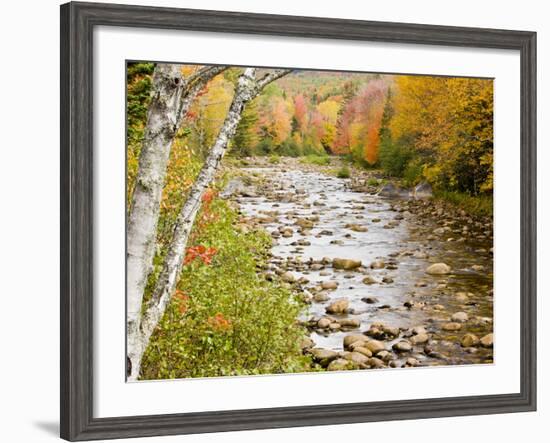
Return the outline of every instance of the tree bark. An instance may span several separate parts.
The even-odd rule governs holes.
[[[189,78],[183,78],[179,66],[174,64],[157,64],[153,75],[152,98],[148,109],[147,120],[139,162],[138,171],[127,224],[127,338],[128,356],[130,363],[140,346],[139,334],[143,296],[148,277],[152,270],[161,198],[165,180],[166,170],[172,143],[193,100],[210,79],[228,68],[223,66],[203,68]]]
[[[147,304],[141,319],[139,342],[135,348],[135,353],[128,356],[131,361],[131,371],[127,380],[138,380],[141,364],[141,359],[153,332],[165,311],[167,305],[174,291],[179,277],[190,232],[197,214],[200,208],[202,196],[214,179],[229,142],[233,136],[240,120],[245,105],[260,93],[266,85],[290,72],[290,70],[277,70],[269,73],[259,80],[255,78],[256,68],[247,68],[239,79],[233,100],[223,125],[198,177],[195,182],[177,218],[173,236],[164,264],[152,297]]]

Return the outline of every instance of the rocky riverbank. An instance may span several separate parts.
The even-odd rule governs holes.
[[[303,164],[300,160],[284,158],[276,165],[262,158],[248,159],[239,172],[241,177],[230,182],[224,194],[238,204],[243,215],[242,228],[262,226],[273,238],[272,254],[266,268],[259,271],[268,279],[279,279],[299,292],[309,308],[299,320],[310,333],[302,342],[304,353],[311,355],[314,366],[332,370],[488,363],[493,362],[492,223],[491,218],[476,218],[445,203],[413,194],[384,197],[378,193],[383,185],[370,172],[352,169],[351,179],[337,178],[335,171],[341,166],[337,160],[326,166]]]

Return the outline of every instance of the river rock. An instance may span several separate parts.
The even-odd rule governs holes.
[[[407,341],[401,341],[396,343],[391,347],[397,352],[410,352],[412,349],[412,344]]]
[[[466,333],[463,337],[461,341],[461,346],[467,348],[475,346],[478,346],[480,342],[479,338],[475,335],[471,333]]]
[[[426,269],[426,273],[430,274],[431,275],[442,275],[449,274],[451,271],[451,267],[444,263],[436,263],[431,265]]]
[[[355,318],[350,318],[348,319],[342,319],[338,320],[338,322],[342,327],[351,328],[359,328],[361,323],[359,319]]]
[[[385,263],[383,260],[379,259],[374,261],[370,264],[370,268],[373,269],[381,269],[385,267]]]
[[[342,258],[334,258],[332,264],[334,268],[339,269],[349,270],[359,268],[362,264],[363,263],[359,260],[348,259]]]
[[[377,358],[378,358],[387,363],[388,362],[393,359],[393,354],[390,352],[386,350],[384,350],[377,353]]]
[[[463,323],[468,321],[469,317],[467,313],[463,312],[458,312],[454,314],[453,314],[451,318],[452,323],[453,322],[456,322]]]
[[[462,327],[463,326],[459,323],[455,322],[449,322],[442,325],[442,329],[445,331],[449,331],[451,332],[460,330]]]
[[[329,300],[330,298],[327,293],[319,292],[321,293],[316,293],[313,297],[313,299],[314,301],[319,303],[324,302]]]
[[[423,326],[414,326],[411,331],[413,335],[427,334],[426,328]]]
[[[353,362],[350,361],[342,358],[338,358],[338,359],[331,361],[327,368],[327,370],[332,371],[340,371],[350,369],[354,368],[353,367]]]
[[[412,254],[413,258],[422,259],[426,259],[429,257],[427,253],[422,251],[417,251]]]
[[[342,314],[346,312],[349,307],[349,301],[346,299],[338,299],[330,304],[330,305],[326,307],[326,312],[332,314]]]
[[[295,282],[297,280],[295,275],[292,272],[288,271],[281,275],[281,279],[286,282],[291,283]]]
[[[325,318],[321,318],[317,323],[317,326],[322,329],[325,329],[329,327],[332,322],[331,319],[324,317]]]
[[[368,275],[364,277],[362,281],[363,283],[369,285],[379,283],[376,279],[369,275]]]
[[[345,359],[353,362],[359,365],[366,364],[368,361],[370,357],[356,351],[354,351],[345,355]]]
[[[433,193],[432,188],[430,184],[426,182],[421,182],[414,188],[413,195],[415,199],[429,199],[433,197]]]
[[[353,343],[359,342],[363,343],[367,340],[365,336],[361,334],[349,334],[351,335],[346,335],[343,340],[343,345],[345,349],[350,347]]]
[[[393,183],[388,183],[382,187],[378,193],[379,196],[392,198],[399,197],[400,195],[399,191],[395,186]]]
[[[303,352],[304,351],[308,350],[314,347],[315,345],[314,341],[311,338],[307,337],[303,337],[300,341],[299,345]]]
[[[369,358],[373,356],[372,351],[371,351],[367,348],[363,346],[354,346],[353,348],[353,352],[361,353],[362,354]]]
[[[325,281],[321,283],[322,290],[323,289],[329,290],[333,290],[337,289],[338,285],[338,283],[339,282],[331,280],[333,281]]]
[[[311,229],[314,225],[314,223],[310,220],[304,218],[300,218],[295,221],[295,225],[296,225],[304,229]]]
[[[316,348],[309,350],[315,361],[317,361],[320,365],[325,367],[332,361],[338,358],[339,355],[338,352],[332,350],[321,348]]]
[[[369,296],[370,297],[363,297],[361,300],[366,303],[369,304],[374,304],[379,303],[379,302],[378,298]]]
[[[374,354],[383,350],[385,350],[385,347],[383,343],[377,340],[369,340],[365,345],[365,347],[371,351]]]
[[[400,332],[400,329],[397,327],[385,326],[384,325],[382,329],[386,337],[390,338],[394,338],[399,336]]]
[[[494,338],[493,333],[490,333],[481,338],[480,342],[481,346],[485,347],[486,348],[492,348],[493,346],[493,342]]]
[[[364,226],[356,224],[347,224],[345,227],[355,232],[367,232],[368,230],[368,228]]]
[[[372,368],[375,369],[383,368],[385,366],[383,361],[380,359],[375,357],[371,357],[373,358],[370,358],[367,364]]]
[[[372,337],[378,339],[382,339],[386,338],[383,330],[383,326],[379,326],[374,324],[370,326],[369,330],[364,333],[370,337]]]
[[[424,333],[422,333],[420,334],[414,335],[409,339],[411,343],[415,345],[422,344],[426,343],[429,339],[429,338],[428,334]]]

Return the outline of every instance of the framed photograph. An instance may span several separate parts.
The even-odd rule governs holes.
[[[536,410],[536,36],[533,32],[70,2],[61,6],[61,437],[71,441],[531,411]]]

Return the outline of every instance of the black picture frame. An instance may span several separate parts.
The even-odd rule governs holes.
[[[536,410],[536,33],[531,32],[290,16],[89,3],[68,3],[61,6],[61,113],[60,117],[61,149],[60,162],[61,280],[61,394],[61,438],[71,441],[305,426],[530,411]],[[519,393],[477,396],[308,406],[141,416],[93,418],[93,185],[93,90],[93,28],[101,25],[109,26],[259,34],[278,36],[356,40],[518,50],[521,58],[521,270],[521,356],[521,388]]]

